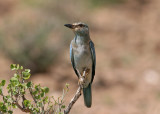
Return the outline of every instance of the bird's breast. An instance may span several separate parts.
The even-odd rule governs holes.
[[[73,50],[74,64],[77,70],[80,70],[78,71],[82,74],[84,69],[88,68],[87,69],[89,70],[88,74],[87,74],[85,79],[85,83],[84,87],[87,87],[88,85],[91,81],[92,77],[92,72],[91,74],[92,70],[92,60],[91,53],[89,45],[85,44],[87,45],[78,45],[74,43],[73,42],[72,48]]]
[[[75,65],[78,67],[90,67],[92,64],[91,53],[88,45],[80,45],[82,46],[78,46],[75,48],[74,48],[73,52],[74,50],[74,55]]]

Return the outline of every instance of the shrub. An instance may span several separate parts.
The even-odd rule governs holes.
[[[28,81],[31,75],[30,73],[30,69],[24,69],[23,66],[13,64],[10,66],[11,70],[15,71],[14,75],[11,78],[9,83],[7,87],[7,90],[8,94],[6,95],[4,95],[3,90],[2,90],[5,85],[6,80],[2,80],[0,83],[0,94],[3,98],[3,101],[0,101],[0,113],[7,113],[12,114],[14,108],[18,108],[22,111],[25,112],[29,112],[33,114],[38,114],[36,113],[43,114],[56,113],[61,114],[63,111],[65,107],[64,102],[64,98],[69,89],[68,86],[68,84],[66,84],[66,86],[63,90],[63,94],[57,99],[54,98],[54,96],[49,97],[49,96],[45,95],[49,92],[49,88],[47,87],[43,87],[39,84],[40,85],[35,85],[32,81]],[[26,96],[27,92],[31,94],[32,100],[27,99]],[[22,105],[20,105],[20,102],[22,102]]]
[[[61,45],[54,45],[54,41],[52,44],[48,45],[49,36],[51,33],[54,27],[54,24],[50,22],[47,23],[44,19],[41,23],[37,22],[32,23],[25,20],[24,20],[14,23],[14,24],[11,22],[5,25],[5,27],[3,27],[3,30],[0,30],[0,40],[1,44],[0,49],[6,54],[8,58],[12,60],[13,62],[21,64],[28,68],[32,69],[32,73],[43,72],[47,71],[48,67],[55,63],[58,56],[60,49],[58,49],[59,51],[57,51],[57,47]]]

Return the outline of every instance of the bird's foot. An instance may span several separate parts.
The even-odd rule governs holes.
[[[82,89],[83,88],[85,83],[85,81],[84,77],[80,77],[78,83],[79,87],[80,85]]]
[[[85,82],[87,74],[88,75],[90,70],[85,67],[83,71],[82,76],[78,70],[77,71],[79,75],[79,79],[78,84],[81,88],[84,88],[86,82]]]

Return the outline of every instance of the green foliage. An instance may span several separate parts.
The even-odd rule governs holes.
[[[69,89],[68,88],[69,85],[67,83],[65,88],[64,88],[62,96],[58,97],[58,99],[55,99],[54,96],[49,97],[45,95],[49,92],[49,88],[47,87],[42,87],[40,84],[36,85],[31,81],[28,81],[31,75],[30,73],[30,69],[23,69],[23,66],[21,66],[18,64],[11,64],[11,67],[10,65],[11,70],[15,71],[14,75],[11,78],[9,83],[7,86],[8,95],[4,95],[2,89],[5,85],[6,80],[2,80],[0,83],[0,96],[4,97],[3,98],[3,102],[0,102],[0,113],[7,113],[11,114],[13,113],[13,109],[18,108],[22,110],[24,112],[29,112],[33,114],[37,114],[37,113],[41,114],[48,113],[54,113],[61,114],[65,107],[64,102],[64,98]],[[29,93],[31,94],[32,100],[26,99],[26,94]],[[22,105],[19,104],[20,101],[22,101]]]
[[[23,79],[27,80],[25,79],[29,79],[31,74],[30,75],[30,71],[26,71],[29,69],[24,69],[26,70],[22,72],[23,78]]]
[[[5,53],[7,57],[13,61],[13,62],[21,64],[28,68],[32,69],[32,73],[43,72],[47,71],[48,67],[52,65],[56,62],[56,57],[57,59],[58,55],[57,47],[60,47],[60,43],[59,45],[54,45],[54,43],[48,41],[51,39],[50,35],[51,35],[55,25],[50,21],[48,22],[47,20],[49,19],[41,19],[41,21],[39,23],[35,18],[35,22],[34,23],[30,23],[30,21],[20,19],[22,20],[18,20],[16,23],[11,21],[5,23],[7,23],[4,28],[0,29],[1,37],[0,35],[1,42],[0,49]],[[13,66],[12,64],[11,69],[14,70],[15,68],[14,64]],[[12,42],[10,45],[11,46],[8,46],[8,42]],[[17,27],[13,30],[13,26]],[[4,34],[8,31],[11,31],[6,34]],[[13,40],[13,43],[12,41],[9,40]],[[38,18],[43,18],[41,17],[40,17]]]
[[[121,4],[125,2],[127,0],[90,0],[90,4],[94,7],[96,7],[108,5],[112,5]]]
[[[4,86],[6,81],[4,80],[2,80],[0,84],[0,86]]]

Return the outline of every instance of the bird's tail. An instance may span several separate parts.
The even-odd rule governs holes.
[[[90,83],[87,88],[83,88],[83,90],[84,102],[86,106],[86,107],[90,108],[92,103],[92,96],[91,87],[91,83]]]

